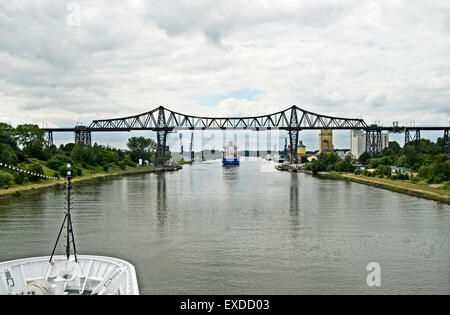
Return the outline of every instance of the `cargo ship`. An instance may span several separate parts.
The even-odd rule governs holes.
[[[229,142],[227,146],[225,147],[224,148],[223,157],[223,161],[222,159],[223,166],[235,166],[239,165],[240,161],[236,146],[235,146],[233,142]]]

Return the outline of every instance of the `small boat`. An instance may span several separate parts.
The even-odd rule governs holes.
[[[285,160],[282,156],[278,155],[274,155],[273,158],[273,162],[274,160],[277,164],[278,163],[282,164]]]
[[[82,255],[77,255],[71,217],[71,171],[69,163],[67,173],[67,211],[51,255],[47,257],[37,257],[14,260],[0,263],[0,295],[138,295],[139,291],[135,269],[133,265],[123,260],[110,257]],[[60,238],[64,228],[66,228],[66,254],[58,256],[54,255]],[[71,249],[73,247],[73,255]]]
[[[271,161],[272,160],[272,156],[269,154],[267,154],[265,158],[266,161]]]
[[[223,161],[222,159],[223,166],[236,166],[240,164],[240,159],[237,151],[237,147],[235,146],[233,142],[229,142],[227,146],[225,147],[224,148],[223,157]]]

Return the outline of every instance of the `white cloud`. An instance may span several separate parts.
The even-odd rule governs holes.
[[[439,1],[416,2],[406,1],[252,1],[133,1],[128,3],[116,1],[79,1],[81,8],[81,27],[71,27],[66,24],[67,2],[27,1],[13,2],[0,0],[0,119],[14,124],[47,121],[50,126],[72,126],[78,121],[88,123],[92,120],[141,113],[160,105],[185,113],[212,115],[262,114],[286,108],[294,104],[315,112],[348,117],[360,115],[369,123],[380,120],[385,126],[396,120],[406,125],[413,120],[419,125],[448,125],[450,108],[450,3]],[[243,89],[262,91],[255,100],[225,98],[214,107],[201,105],[201,99]]]

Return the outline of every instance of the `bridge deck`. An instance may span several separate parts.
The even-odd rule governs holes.
[[[434,126],[429,126],[421,127],[423,126],[411,127],[385,127],[378,126],[374,127],[326,127],[328,128],[320,127],[245,127],[182,127],[160,128],[147,127],[141,128],[96,128],[86,127],[85,131],[96,132],[127,132],[143,130],[156,131],[166,131],[189,130],[250,130],[254,131],[277,130],[296,130],[300,131],[305,130],[320,130],[324,129],[333,130],[377,130],[401,133],[406,130],[411,131],[419,130],[424,131],[439,131],[450,130],[450,127]],[[78,129],[74,128],[42,128],[46,132],[74,132]]]

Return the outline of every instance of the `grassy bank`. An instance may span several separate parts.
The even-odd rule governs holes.
[[[170,171],[175,171],[181,169],[181,166],[175,167],[165,167],[159,168],[151,166],[146,167],[128,167],[124,170],[114,170],[110,172],[96,172],[94,171],[86,172],[85,175],[73,178],[72,183],[88,181],[96,179],[105,178],[122,175],[129,175],[143,173],[163,172]],[[19,185],[12,185],[7,189],[0,189],[0,198],[18,196],[22,195],[23,193],[36,191],[46,189],[57,186],[66,184],[64,179],[59,179],[57,180],[42,180],[39,182],[29,182],[25,184]]]
[[[410,195],[442,202],[450,204],[450,189],[445,185],[431,185],[424,182],[413,183],[410,181],[404,180],[395,180],[384,178],[370,177],[346,173],[330,172],[327,177],[338,179],[350,180],[350,181],[364,184]]]

